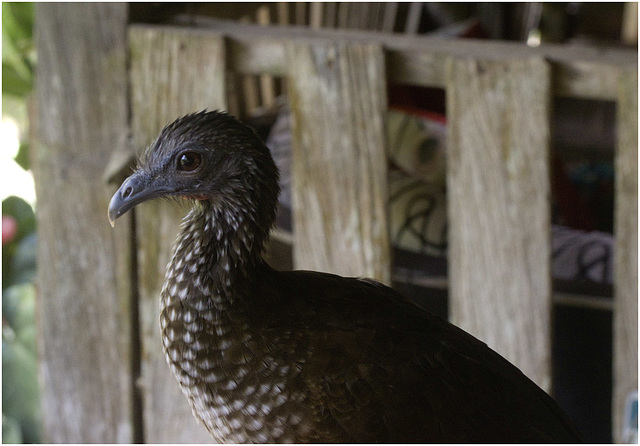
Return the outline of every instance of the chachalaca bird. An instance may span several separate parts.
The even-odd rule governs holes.
[[[490,442],[581,442],[581,436],[555,401],[509,362],[480,341],[450,323],[419,308],[388,287],[374,281],[309,271],[275,271],[261,258],[275,217],[278,192],[278,172],[268,149],[251,129],[223,112],[205,111],[185,116],[166,126],[140,159],[136,172],[126,179],[110,201],[108,213],[111,223],[136,205],[157,197],[182,197],[194,202],[191,210],[184,219],[160,295],[162,343],[168,363],[197,417],[218,442],[387,442]]]

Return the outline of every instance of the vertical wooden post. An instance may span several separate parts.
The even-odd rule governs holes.
[[[225,47],[223,38],[212,35],[185,30],[160,30],[142,27],[132,27],[129,34],[131,53],[131,115],[134,146],[138,153],[154,140],[165,125],[182,115],[204,109],[226,109],[225,84]],[[198,425],[185,398],[170,371],[161,348],[159,322],[159,296],[171,250],[179,228],[179,221],[187,212],[187,208],[179,208],[173,203],[149,202],[136,208],[142,344],[142,380],[144,403],[145,441],[149,443],[206,443],[212,441],[206,429]]]
[[[294,262],[296,267],[338,273],[342,275],[367,276],[390,283],[390,246],[386,213],[387,201],[387,177],[385,123],[386,107],[385,69],[383,52],[379,46],[341,43],[305,44],[293,44],[288,46],[290,72],[289,87],[293,118],[293,171],[292,180],[294,231]]]
[[[129,443],[134,441],[132,423],[130,365],[130,293],[123,289],[117,278],[122,275],[129,278],[130,257],[127,251],[118,249],[128,242],[129,233],[126,224],[118,235],[111,230],[106,215],[111,189],[107,190],[101,180],[106,163],[113,150],[126,150],[128,129],[126,46],[127,5],[120,3],[64,4],[40,3],[36,5],[36,45],[38,53],[36,89],[37,109],[34,117],[34,145],[31,153],[37,193],[38,243],[37,312],[44,443]]]
[[[545,390],[551,389],[550,344],[551,285],[550,270],[549,140],[550,69],[545,61],[539,59],[493,61],[462,59],[449,61],[447,93],[448,143],[449,252],[450,314],[453,322],[483,340],[513,363]]]
[[[630,392],[638,390],[638,126],[638,83],[637,70],[623,72],[620,78],[617,114],[617,147],[615,161],[616,182],[615,187],[615,241],[614,325],[613,416],[613,438],[615,442],[628,442],[630,438],[622,438],[623,414],[625,402]]]

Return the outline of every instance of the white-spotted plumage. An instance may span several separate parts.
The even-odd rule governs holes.
[[[195,207],[185,218],[174,252],[173,259],[168,266],[161,297],[161,327],[163,331],[163,347],[172,371],[178,380],[198,417],[217,440],[239,442],[248,439],[247,432],[251,431],[251,438],[260,438],[270,442],[283,441],[284,424],[295,426],[290,420],[267,425],[266,421],[274,407],[281,407],[291,399],[290,392],[283,392],[285,382],[261,383],[255,379],[255,373],[265,373],[271,380],[276,377],[286,377],[291,370],[290,364],[280,364],[273,356],[267,361],[252,361],[251,345],[254,341],[249,324],[238,324],[234,313],[235,289],[242,294],[245,269],[251,267],[254,239],[246,235],[249,231],[241,227],[245,223],[245,218],[215,216],[216,210],[203,204]],[[221,226],[228,226],[230,231],[222,231]],[[197,382],[205,382],[206,386],[198,386]],[[244,346],[240,353],[238,345]],[[225,358],[234,357],[232,362]]]
[[[275,272],[262,261],[263,246],[275,219],[278,190],[278,172],[268,149],[250,129],[224,113],[206,111],[185,116],[166,126],[142,157],[135,173],[126,179],[109,204],[110,223],[141,202],[161,196],[186,198],[195,204],[183,222],[160,296],[162,344],[171,370],[191,404],[193,413],[219,443],[257,442],[490,442],[577,442],[580,437],[554,401],[505,360],[473,337],[407,303],[396,293],[380,284],[313,272]]]

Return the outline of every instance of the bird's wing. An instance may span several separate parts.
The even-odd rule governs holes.
[[[298,271],[272,273],[265,287],[268,295],[263,302],[273,308],[262,312],[271,331],[299,331],[298,343],[290,347],[310,350],[299,378],[315,390],[314,396],[329,424],[339,425],[349,440],[360,442],[386,441],[401,442],[441,441],[446,442],[486,441],[493,442],[518,441],[579,441],[580,437],[554,401],[511,364],[480,341],[460,329],[412,304],[390,288],[373,281],[347,278],[321,273]],[[271,296],[286,296],[286,302],[275,299]]]

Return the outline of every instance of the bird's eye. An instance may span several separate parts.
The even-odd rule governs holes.
[[[200,154],[195,152],[186,152],[182,154],[178,157],[177,166],[178,170],[189,172],[193,171],[199,167],[201,163],[202,158]]]

